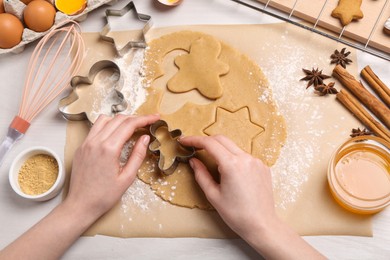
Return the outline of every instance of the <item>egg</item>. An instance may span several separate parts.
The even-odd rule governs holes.
[[[87,5],[87,0],[71,0],[73,1],[65,0],[55,0],[55,7],[61,12],[67,15],[76,15],[82,12],[83,12]]]
[[[4,7],[4,5],[3,0],[0,0],[0,14],[5,12]]]
[[[5,49],[11,48],[15,46],[21,42],[22,38],[23,30],[24,28],[22,23],[16,16],[6,13],[1,13],[0,16],[0,48]]]
[[[42,32],[46,31],[52,27],[54,23],[56,12],[55,7],[47,1],[41,0],[34,0],[27,5],[23,13],[24,21],[27,27],[32,30],[38,32]]]
[[[21,2],[22,2],[26,5],[27,5],[32,1],[34,0],[21,0]]]

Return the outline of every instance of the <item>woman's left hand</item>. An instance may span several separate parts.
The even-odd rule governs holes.
[[[96,217],[100,216],[112,208],[126,190],[133,182],[140,167],[145,157],[150,136],[146,135],[141,136],[133,147],[132,152],[127,163],[122,167],[120,164],[120,155],[124,145],[130,138],[138,128],[141,128],[153,123],[159,119],[159,115],[139,116],[130,116],[118,115],[114,117],[100,116],[92,128],[83,144],[79,147],[74,156],[69,193],[65,201],[66,203],[71,204],[77,209],[87,211]]]

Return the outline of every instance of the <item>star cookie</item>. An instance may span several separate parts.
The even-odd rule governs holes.
[[[362,19],[363,17],[363,13],[360,8],[362,3],[362,0],[339,0],[338,5],[333,11],[332,10],[331,16],[335,18],[338,18],[343,26],[347,25],[354,20]]]
[[[249,109],[248,107],[244,107],[235,111],[230,111],[221,107],[218,107],[216,113],[215,122],[210,125],[203,130],[204,133],[208,135],[214,135],[221,134],[226,136],[234,141],[240,148],[249,153],[251,153],[252,149],[252,142],[255,137],[264,132],[264,128],[256,123],[252,122]]]

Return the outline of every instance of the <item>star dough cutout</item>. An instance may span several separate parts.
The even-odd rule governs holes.
[[[200,38],[192,43],[189,54],[181,55],[175,58],[175,63],[179,69],[178,73],[168,81],[167,86],[169,90],[175,93],[181,93],[196,89],[204,96],[210,99],[216,99],[221,97],[223,93],[223,89],[220,82],[220,76],[229,73],[229,65],[219,60],[219,55],[221,51],[221,46],[219,42],[215,40],[203,38]]]
[[[232,112],[228,110],[221,107],[217,107],[215,122],[210,125],[203,130],[204,133],[208,135],[214,135],[221,134],[226,136],[231,139],[241,148],[246,152],[251,153],[252,149],[252,142],[255,137],[264,132],[264,127],[261,126],[255,123],[251,120],[250,112],[248,107],[244,107]]]
[[[169,175],[175,172],[179,162],[188,162],[189,159],[194,156],[195,152],[194,148],[192,147],[183,146],[178,140],[178,139],[182,134],[181,130],[177,129],[170,131],[166,122],[161,119],[150,126],[150,133],[155,139],[151,142],[148,149],[159,156],[158,167],[164,174]]]
[[[146,48],[147,46],[146,42],[145,35],[150,28],[152,24],[151,20],[151,16],[144,14],[138,13],[134,4],[132,0],[123,8],[121,10],[109,9],[106,10],[106,16],[107,24],[103,28],[100,34],[101,39],[109,42],[114,44],[116,50],[119,55],[124,55],[129,49],[134,48]],[[139,41],[135,41],[131,40],[127,43],[121,48],[119,48],[117,42],[116,44],[115,38],[108,36],[111,31],[111,27],[107,17],[112,16],[123,16],[129,12],[133,12],[139,21],[143,22],[144,26],[142,30],[141,38]]]
[[[363,18],[363,13],[360,8],[361,4],[362,4],[362,0],[339,0],[338,5],[332,12],[331,15],[332,17],[340,19],[341,24],[344,26],[348,25],[353,20],[355,20]]]

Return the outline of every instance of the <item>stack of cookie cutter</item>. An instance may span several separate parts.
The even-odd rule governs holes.
[[[170,175],[174,173],[180,163],[187,163],[195,154],[195,149],[192,147],[184,146],[176,140],[183,134],[181,130],[177,129],[170,131],[167,122],[162,120],[159,120],[150,126],[149,130],[154,140],[149,144],[149,150],[155,155],[159,156],[158,167],[161,172],[166,175]],[[186,154],[177,154],[174,159],[173,162],[166,167],[164,167],[165,161],[166,156],[161,152],[161,144],[156,135],[156,131],[161,128],[166,128],[169,133],[170,137],[175,140],[180,148]]]
[[[152,23],[151,16],[144,14],[138,13],[134,3],[131,1],[123,8],[121,10],[109,9],[106,10],[106,14],[107,24],[103,28],[100,34],[101,39],[109,42],[114,45],[117,52],[122,57],[129,49],[134,48],[146,48],[147,46],[145,36],[151,27]],[[122,16],[131,11],[133,11],[137,17],[139,21],[141,21],[145,24],[142,30],[142,35],[140,41],[129,41],[123,48],[119,48],[115,41],[116,40],[112,37],[107,36],[111,30],[111,27],[107,17],[112,16]]]
[[[125,7],[120,10],[110,9],[106,9],[106,15],[107,23],[103,28],[100,34],[101,39],[109,42],[113,44],[117,53],[122,56],[132,48],[145,48],[147,47],[145,35],[152,25],[151,16],[138,13],[132,0]],[[91,68],[87,77],[77,76],[72,79],[71,86],[73,91],[59,102],[59,110],[66,119],[71,120],[78,120],[78,121],[87,119],[92,123],[94,123],[95,119],[91,113],[87,111],[84,111],[80,113],[70,113],[67,111],[67,107],[74,102],[79,99],[75,91],[78,85],[83,84],[91,85],[97,73],[104,69],[113,68],[119,73],[120,79],[115,89],[120,102],[112,105],[112,114],[118,113],[123,111],[127,108],[127,104],[122,93],[120,91],[123,85],[123,80],[120,69],[113,61],[103,60],[95,63]],[[142,36],[140,41],[130,41],[122,48],[118,48],[114,38],[107,36],[111,30],[111,27],[107,17],[112,16],[122,16],[131,11],[133,11],[139,20],[145,23],[145,24],[142,30]]]
[[[127,103],[125,100],[123,95],[120,91],[123,85],[123,78],[120,69],[117,64],[111,61],[107,60],[102,60],[95,63],[90,69],[88,76],[76,76],[72,78],[71,83],[72,90],[68,96],[60,100],[58,108],[59,110],[66,119],[71,120],[79,121],[87,119],[92,123],[94,123],[95,119],[93,116],[91,111],[85,111],[78,113],[72,113],[68,111],[68,106],[80,99],[75,90],[81,83],[90,87],[93,83],[94,79],[99,72],[106,69],[113,69],[119,74],[119,78],[115,87],[114,85],[114,90],[118,97],[119,103],[113,104],[112,103],[111,110],[113,114],[124,111],[127,107]]]

